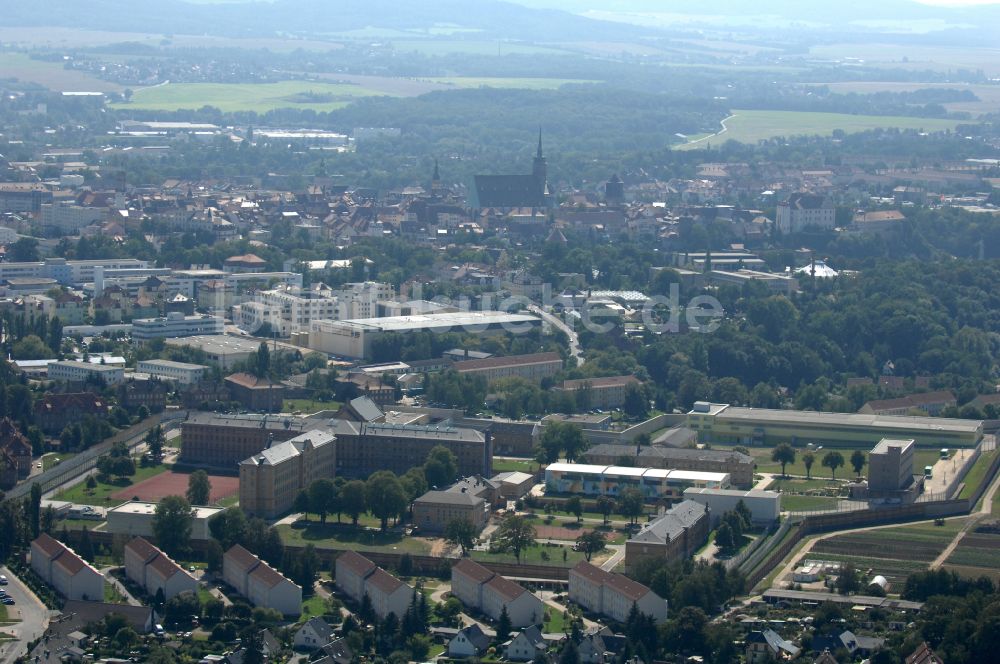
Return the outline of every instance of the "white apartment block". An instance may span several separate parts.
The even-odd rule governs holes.
[[[274,609],[287,616],[297,616],[301,614],[302,593],[301,588],[285,577],[240,545],[235,545],[224,554],[223,565],[223,578],[226,583],[234,588],[254,605]]]
[[[381,300],[390,300],[396,295],[391,284],[369,282],[347,283],[339,290],[333,292],[338,301],[338,314],[336,320],[345,320],[376,317],[378,310],[377,304]]]
[[[338,316],[338,300],[332,290],[307,290],[296,288],[270,290],[259,292],[252,301],[245,302],[234,308],[233,320],[242,329],[253,332],[265,323],[269,323],[279,336],[289,336],[292,332],[308,331],[310,322],[314,319],[332,319]]]
[[[55,381],[78,382],[85,382],[89,379],[100,379],[107,385],[117,385],[124,382],[124,369],[119,366],[104,365],[87,362],[66,360],[55,362],[48,365],[48,379]]]
[[[60,231],[66,234],[75,234],[81,229],[92,224],[105,220],[109,217],[109,209],[105,208],[78,206],[74,204],[55,203],[51,204],[42,204],[41,209],[41,220],[42,226]]]
[[[126,576],[143,588],[150,597],[156,597],[157,592],[162,590],[165,599],[169,599],[183,592],[189,591],[196,594],[198,587],[198,581],[159,549],[141,537],[136,537],[124,546],[124,555]]]
[[[797,233],[809,227],[825,229],[833,229],[836,225],[836,209],[831,200],[821,195],[802,193],[793,193],[787,201],[778,204],[776,214],[776,225],[781,233]]]
[[[384,570],[378,567],[367,558],[353,551],[346,551],[336,559],[335,580],[338,588],[359,605],[367,594],[375,613],[384,620],[390,612],[402,618],[413,599],[414,589]]]
[[[652,616],[658,623],[667,619],[667,602],[647,587],[620,574],[607,572],[585,561],[582,561],[569,571],[569,599],[586,609],[606,616],[621,623],[626,621],[634,605],[640,613]]]
[[[210,367],[202,365],[156,359],[137,362],[137,372],[148,374],[152,377],[188,385],[200,382]]]
[[[179,338],[204,335],[224,335],[224,321],[222,317],[206,315],[187,316],[179,312],[169,312],[166,317],[133,320],[132,337],[133,343],[137,344],[160,338]]]
[[[98,267],[108,270],[120,270],[143,269],[149,267],[149,262],[141,260],[131,259],[68,260],[64,258],[49,258],[44,261],[0,263],[0,281],[15,278],[52,278],[64,284],[82,284],[94,281],[95,271]]]
[[[63,596],[70,600],[104,601],[104,576],[92,566],[81,558],[70,548],[43,532],[30,544],[31,560],[31,567],[41,578]]]
[[[494,620],[499,618],[505,606],[513,627],[519,628],[540,623],[544,614],[543,602],[520,585],[500,575],[494,573],[483,566],[467,558],[462,558],[452,569],[452,593],[462,601],[466,606],[478,609]]]

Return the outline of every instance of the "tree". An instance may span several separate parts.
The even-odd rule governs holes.
[[[606,495],[600,495],[596,501],[598,511],[603,515],[604,526],[608,524],[610,514],[614,511],[615,505],[614,499]]]
[[[357,526],[359,516],[366,511],[367,506],[366,497],[366,487],[365,482],[358,480],[352,480],[344,485],[341,491],[342,500],[341,500],[344,513],[351,517],[353,525]]]
[[[371,513],[381,521],[381,531],[386,531],[389,518],[397,516],[405,510],[408,503],[405,491],[397,476],[390,471],[378,471],[369,477],[365,485],[365,499]]]
[[[568,461],[575,461],[587,449],[587,441],[583,434],[582,428],[575,424],[564,422],[551,422],[546,425],[539,440],[539,445],[544,451],[544,456],[546,463],[552,463],[558,460],[560,453],[564,452]]]
[[[743,500],[741,498],[735,507],[733,511],[740,516],[743,524],[743,530],[745,531],[751,528],[753,521],[752,512]]]
[[[208,475],[204,470],[200,469],[194,472],[189,476],[186,496],[189,503],[193,505],[208,505],[210,500],[211,486]]]
[[[495,628],[497,642],[504,643],[509,636],[512,629],[512,623],[507,610],[506,605],[503,606]]]
[[[165,438],[162,427],[158,424],[147,432],[145,438],[145,442],[149,452],[154,459],[158,460],[162,457]]]
[[[463,556],[467,555],[468,550],[474,546],[478,534],[478,530],[474,524],[469,520],[464,518],[455,518],[448,522],[445,529],[445,539],[450,543],[461,547]]]
[[[408,501],[411,503],[423,494],[427,492],[428,486],[425,472],[420,467],[412,467],[404,475],[400,476],[400,480],[407,494]]]
[[[835,480],[836,469],[844,465],[844,458],[842,454],[836,451],[832,451],[823,456],[822,465],[830,469],[831,471],[831,477]]]
[[[732,529],[729,523],[723,522],[719,526],[716,532],[715,543],[721,550],[727,551],[736,547],[736,540]]]
[[[866,456],[862,450],[855,450],[850,457],[850,462],[854,471],[859,478],[862,470],[866,464],[867,461]]]
[[[522,551],[534,545],[536,534],[535,528],[523,517],[515,514],[510,514],[502,521],[494,535],[492,541],[493,548],[497,551],[513,553],[519,565]]]
[[[13,344],[11,351],[14,359],[23,360],[29,360],[46,359],[53,353],[42,339],[36,335],[29,335]]]
[[[308,490],[304,489],[297,494],[293,504],[293,510],[304,515],[306,521],[309,521],[309,512],[311,507]]]
[[[255,376],[262,379],[268,377],[271,364],[270,352],[267,346],[266,342],[261,342],[255,358],[254,371]]]
[[[88,490],[92,490],[96,489],[98,483],[96,479],[93,475],[88,475],[85,485]]]
[[[621,491],[619,495],[618,502],[619,512],[630,519],[630,523],[634,525],[643,513],[645,500],[641,491],[635,488],[630,487]]]
[[[81,534],[78,546],[78,553],[85,561],[94,562],[95,552],[91,536],[87,527],[84,527]],[[96,601],[103,598],[91,598]]]
[[[583,508],[582,501],[579,496],[572,496],[567,501],[565,505],[566,511],[576,516],[578,522],[582,521]]]
[[[223,549],[227,550],[236,544],[246,545],[248,538],[248,522],[244,512],[238,507],[231,507],[210,517],[208,523],[210,533],[214,539],[218,541]]]
[[[53,531],[57,518],[54,508],[50,505],[42,512],[40,527],[42,531],[51,535]]]
[[[211,539],[207,541],[205,551],[205,558],[208,571],[213,572],[218,572],[222,570],[223,564],[224,552],[218,541]]]
[[[629,383],[625,389],[623,404],[622,409],[626,415],[632,418],[644,418],[648,415],[649,409],[649,400],[641,386],[636,383]]]
[[[802,458],[807,474],[807,479],[811,479],[811,469],[814,464],[815,460],[815,455],[811,452],[804,453]]]
[[[581,660],[577,644],[571,639],[566,639],[566,642],[562,649],[559,659],[559,664],[579,664]]]
[[[170,556],[177,557],[188,549],[190,541],[193,519],[193,513],[190,503],[183,496],[167,496],[160,501],[156,507],[152,524],[153,533],[160,548]]]
[[[584,553],[587,561],[591,560],[593,554],[600,552],[605,548],[606,542],[603,534],[595,530],[590,530],[580,535],[576,540],[576,549]]]
[[[782,472],[782,476],[786,476],[786,465],[790,463],[794,463],[796,456],[795,450],[787,443],[781,443],[773,450],[771,458],[773,461],[781,464]]]
[[[308,487],[308,500],[309,510],[319,515],[321,524],[325,524],[327,516],[334,504],[338,491],[336,485],[332,480],[326,478],[322,478],[312,482]]]
[[[457,459],[453,452],[441,444],[431,449],[425,462],[424,469],[427,485],[431,487],[442,488],[450,485],[454,482],[458,472]]]

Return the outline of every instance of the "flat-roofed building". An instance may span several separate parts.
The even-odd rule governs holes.
[[[267,519],[273,518],[291,509],[298,494],[317,479],[333,477],[335,470],[335,437],[329,432],[314,430],[276,444],[240,462],[239,467],[240,480],[239,491],[240,506],[247,514]]]
[[[631,569],[639,560],[652,558],[671,561],[685,559],[690,556],[707,541],[710,525],[709,510],[702,504],[689,500],[685,500],[673,506],[662,515],[643,525],[642,529],[627,541],[625,547],[625,565]]]
[[[583,455],[587,463],[600,465],[607,464],[617,464],[624,458],[632,459],[633,464],[641,467],[726,473],[730,475],[730,481],[734,486],[748,488],[752,486],[755,466],[753,457],[733,450],[724,450],[681,448],[662,446],[640,446],[625,444],[598,444],[587,449]]]
[[[48,379],[55,381],[63,381],[73,383],[82,383],[92,380],[100,381],[107,385],[118,385],[124,382],[124,369],[119,366],[104,365],[72,360],[64,360],[48,364]]]
[[[586,609],[609,617],[624,624],[634,605],[640,613],[650,616],[659,623],[667,619],[667,602],[647,587],[620,574],[607,572],[585,561],[581,561],[569,571],[569,599]]]
[[[753,524],[757,526],[768,526],[776,522],[780,516],[781,506],[781,494],[777,492],[761,490],[737,490],[698,488],[688,488],[684,493],[685,500],[695,501],[707,507],[711,517],[712,527],[716,526],[723,515],[727,512],[733,511],[741,501],[749,509]]]
[[[869,470],[868,480],[870,493],[903,491],[914,482],[915,443],[912,439],[905,440],[882,439],[870,453],[868,462]]]
[[[425,533],[443,533],[450,522],[457,519],[467,520],[480,532],[488,522],[490,505],[484,498],[465,492],[439,491],[429,491],[413,501],[413,524]]]
[[[71,600],[103,601],[105,577],[71,549],[44,532],[30,544],[31,566],[35,573],[64,597]]]
[[[362,358],[371,357],[373,341],[386,333],[405,334],[424,331],[434,332],[467,331],[479,334],[498,334],[527,332],[540,326],[541,320],[535,316],[524,314],[512,314],[496,311],[479,311],[376,318],[363,318],[337,321],[331,320],[312,320],[309,329],[309,348],[341,357]]]
[[[209,368],[208,366],[167,360],[154,359],[138,361],[136,368],[137,372],[148,374],[152,377],[173,381],[185,385],[196,384],[202,380]]]
[[[198,581],[157,547],[141,537],[135,537],[124,546],[125,571],[128,578],[143,588],[150,597],[155,597],[158,591],[162,590],[164,596],[167,600],[185,591],[196,593],[198,588]]]
[[[283,576],[258,557],[239,545],[235,545],[223,554],[223,580],[256,606],[274,609],[287,616],[296,616],[301,613],[302,595],[301,588]]]
[[[118,535],[139,536],[147,538],[154,537],[152,525],[155,515],[157,503],[137,501],[129,501],[118,506],[107,510],[106,519],[106,531]],[[194,540],[208,540],[211,536],[208,526],[209,519],[224,509],[219,507],[196,506],[192,508],[193,514],[191,537]]]
[[[518,628],[540,623],[544,614],[544,609],[542,601],[519,584],[493,572],[469,559],[463,557],[452,569],[452,593],[469,608],[477,609],[496,621],[499,618],[505,607],[513,627]]]
[[[170,312],[164,317],[132,320],[132,337],[133,343],[138,344],[156,339],[177,338],[207,335],[220,335],[224,333],[224,322],[222,317],[206,315],[195,315],[187,316],[180,312]]]
[[[855,447],[859,445],[874,445],[883,438],[900,439],[913,439],[918,447],[975,447],[983,437],[983,422],[974,420],[922,417],[904,417],[856,413],[831,413],[734,407],[727,404],[696,402],[687,417],[687,426],[698,432],[700,441],[727,444],[772,447],[784,442],[797,446],[804,446],[810,443],[832,447]]]
[[[478,376],[482,376],[489,384],[501,379],[516,377],[535,382],[539,382],[545,378],[553,376],[563,369],[563,359],[558,353],[552,352],[530,354],[461,361],[455,363],[452,368],[460,374]]]
[[[225,370],[230,368],[234,365],[245,361],[258,352],[261,342],[237,337],[220,334],[200,335],[165,340],[166,346],[189,348],[204,351],[206,361]],[[282,352],[280,345],[277,352]],[[272,346],[272,354],[275,352]]]
[[[565,463],[561,462],[548,465],[545,474],[546,489],[557,493],[618,496],[626,487],[640,490],[646,499],[654,500],[671,497],[680,497],[685,489],[691,487],[714,488],[728,488],[730,480],[728,474],[708,472]]]

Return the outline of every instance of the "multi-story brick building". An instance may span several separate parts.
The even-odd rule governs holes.
[[[239,490],[240,506],[247,514],[264,518],[272,518],[291,509],[297,495],[317,479],[333,477],[335,469],[335,439],[331,433],[317,430],[308,432],[286,441],[275,444],[244,460],[239,464],[240,482]]]
[[[243,460],[261,451],[271,444],[288,440],[320,425],[317,421],[262,415],[222,415],[211,413],[194,413],[181,423],[182,441],[181,458],[183,462],[195,465],[234,468]]]
[[[439,425],[397,425],[381,423],[353,423],[338,419],[335,431],[337,438],[337,470],[339,474],[357,477],[365,477],[379,470],[387,469],[401,475],[413,467],[423,464],[431,450],[438,445],[448,448],[456,457],[459,475],[477,475],[488,477],[492,475],[492,447],[490,434],[473,429]]]
[[[36,424],[46,433],[50,435],[58,435],[66,426],[78,423],[88,416],[104,420],[108,417],[110,405],[103,397],[89,392],[71,393],[50,393],[46,394],[34,404],[34,415]]]
[[[685,500],[669,509],[662,515],[643,526],[641,530],[626,542],[625,565],[631,567],[641,560],[650,558],[671,561],[684,559],[693,554],[707,539],[710,528],[710,520],[708,512],[704,505],[690,500]]]
[[[32,445],[11,419],[5,417],[0,422],[0,488],[7,489],[12,488],[20,480],[27,478],[30,474],[32,461]]]
[[[225,382],[228,387],[233,400],[237,401],[248,410],[262,412],[281,412],[286,389],[284,385],[266,378],[261,378],[248,373],[237,373],[226,377]]]
[[[485,527],[489,516],[489,505],[482,497],[462,492],[440,491],[429,491],[412,502],[413,524],[425,533],[443,533],[452,520],[463,519],[471,523],[479,531]]]

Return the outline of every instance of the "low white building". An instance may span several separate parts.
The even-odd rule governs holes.
[[[224,321],[222,317],[206,315],[197,315],[187,316],[180,312],[170,312],[164,317],[141,319],[135,319],[132,323],[132,341],[137,344],[155,339],[178,338],[205,335],[220,335],[224,333]]]
[[[166,360],[155,359],[139,361],[136,368],[137,372],[146,373],[153,377],[172,381],[186,385],[195,384],[202,380],[209,367],[202,365]]]
[[[520,585],[502,576],[467,558],[462,558],[452,569],[452,593],[468,607],[478,609],[494,620],[498,620],[505,606],[513,627],[523,627],[540,623],[545,612],[542,601]]]
[[[108,510],[106,530],[114,534],[145,537],[153,537],[152,523],[155,515],[156,503],[137,501],[130,501]],[[208,540],[211,536],[208,526],[209,519],[216,514],[223,511],[223,508],[203,506],[192,507],[193,515],[191,538],[195,540]]]
[[[197,592],[198,586],[197,580],[159,549],[143,538],[137,537],[127,543],[124,548],[124,555],[126,576],[143,588],[150,597],[155,597],[161,589],[165,599],[169,599],[183,592]]]
[[[66,598],[71,600],[104,601],[104,576],[71,549],[47,534],[43,533],[30,544],[31,566],[38,576]]]
[[[88,380],[101,380],[107,385],[118,385],[124,382],[125,377],[123,367],[77,361],[67,360],[63,361],[53,362],[48,365],[48,378],[55,381],[84,382]]]
[[[711,518],[712,527],[716,526],[721,518],[726,512],[733,511],[741,500],[750,511],[752,522],[756,525],[764,526],[776,522],[780,516],[781,507],[780,503],[781,493],[763,490],[739,490],[691,487],[684,491],[684,499],[693,501],[701,504],[708,508]]]
[[[361,603],[366,594],[376,614],[383,620],[389,613],[395,613],[398,618],[402,618],[413,599],[414,589],[376,565],[370,560],[354,551],[346,551],[336,559],[335,581],[339,589],[356,602]]]

